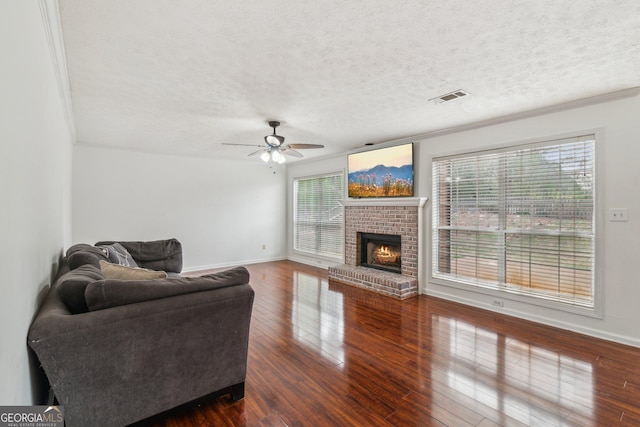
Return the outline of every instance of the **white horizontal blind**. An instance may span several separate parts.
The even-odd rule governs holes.
[[[339,202],[344,196],[344,177],[342,173],[336,173],[322,176],[303,178],[294,179],[294,250],[329,258],[342,259],[344,252],[344,208]]]
[[[595,137],[591,135],[540,144],[433,159],[433,277],[467,285],[485,287],[585,307],[594,307],[595,200],[594,187]]]

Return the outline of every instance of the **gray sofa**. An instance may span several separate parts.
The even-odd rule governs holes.
[[[230,392],[234,400],[243,399],[250,321],[254,293],[249,283],[249,272],[242,267],[200,277],[170,277],[147,280],[113,280],[100,277],[99,260],[113,260],[104,248],[116,242],[100,242],[95,245],[76,245],[68,250],[57,279],[48,293],[29,330],[28,340],[45,372],[59,404],[64,406],[66,426],[121,426],[130,424],[208,395]],[[182,269],[182,252],[180,243],[174,239],[153,242],[118,242],[126,248],[139,267],[159,269],[175,275]]]

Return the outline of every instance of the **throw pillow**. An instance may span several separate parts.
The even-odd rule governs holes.
[[[130,267],[138,267],[138,265],[126,248],[117,242],[109,245],[96,246],[105,249],[107,252],[107,256],[110,262],[116,264],[122,265]]]
[[[167,274],[163,271],[157,271],[131,267],[110,263],[100,260],[100,267],[105,279],[126,280],[148,280],[153,279],[166,278]]]
[[[97,281],[102,280],[103,276],[100,269],[90,264],[86,264],[78,267],[74,270],[68,272],[59,279],[57,287],[57,294],[72,314],[84,313],[89,311],[85,298],[85,290],[88,284]]]

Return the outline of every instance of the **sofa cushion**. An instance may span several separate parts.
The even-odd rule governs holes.
[[[77,244],[72,246],[67,250],[66,255],[70,270],[73,270],[83,265],[89,264],[95,266],[96,268],[100,268],[99,263],[100,260],[109,261],[108,252],[103,248],[96,247],[86,244]]]
[[[88,284],[92,282],[104,279],[101,270],[90,264],[86,264],[64,274],[58,281],[56,290],[61,300],[67,307],[71,313],[75,314],[89,312],[85,297],[85,290]]]
[[[100,268],[105,279],[112,280],[146,280],[166,278],[167,274],[163,271],[157,271],[133,267],[129,267],[122,265],[110,263],[102,260],[99,262]]]
[[[85,296],[90,311],[94,311],[118,306],[179,295],[210,290],[244,284],[249,282],[249,273],[245,267],[236,267],[225,271],[198,277],[186,277],[168,278],[153,280],[103,280],[91,283],[86,287]]]
[[[96,246],[107,251],[107,255],[111,263],[122,265],[130,267],[138,267],[138,265],[134,259],[128,251],[120,243],[114,243],[110,245],[106,245]]]
[[[119,243],[132,255],[139,267],[161,271],[180,273],[182,269],[182,245],[176,238],[169,239],[152,241],[121,241],[117,242],[113,241],[101,241],[96,243],[96,245],[111,245],[115,243]]]

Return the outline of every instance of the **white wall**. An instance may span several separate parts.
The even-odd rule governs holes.
[[[222,160],[160,155],[76,145],[73,152],[73,243],[92,243],[102,240],[155,240],[174,237],[182,242],[185,270],[204,269],[286,258],[286,211],[285,171],[279,167],[269,168],[258,159]]]
[[[430,197],[430,161],[432,157],[462,150],[476,150],[481,148],[599,128],[602,136],[602,150],[599,158],[600,174],[599,212],[602,216],[611,207],[626,207],[629,211],[629,222],[602,222],[598,243],[602,249],[602,257],[597,260],[604,291],[603,319],[595,318],[551,309],[506,299],[504,308],[497,309],[491,305],[494,297],[439,285],[427,282],[431,271],[426,270],[420,280],[425,293],[591,335],[640,347],[640,311],[637,307],[640,295],[637,277],[637,263],[640,258],[640,203],[637,187],[640,182],[640,122],[637,118],[640,107],[640,94],[590,105],[554,112],[450,134],[418,139],[417,162],[416,168],[419,172],[418,197]],[[315,174],[345,168],[345,156],[291,165],[288,172],[289,189],[293,178],[311,169]],[[430,203],[427,207],[427,224],[431,224]],[[427,257],[430,253],[430,242],[426,241]]]
[[[38,377],[31,374],[27,346],[27,332],[42,292],[50,282],[62,251],[70,240],[71,141],[44,30],[38,3],[34,1],[6,1],[0,5],[0,50],[2,57],[0,76],[0,221],[2,225],[2,243],[0,247],[0,349],[0,405],[28,405],[39,399],[40,390],[31,384]]]

